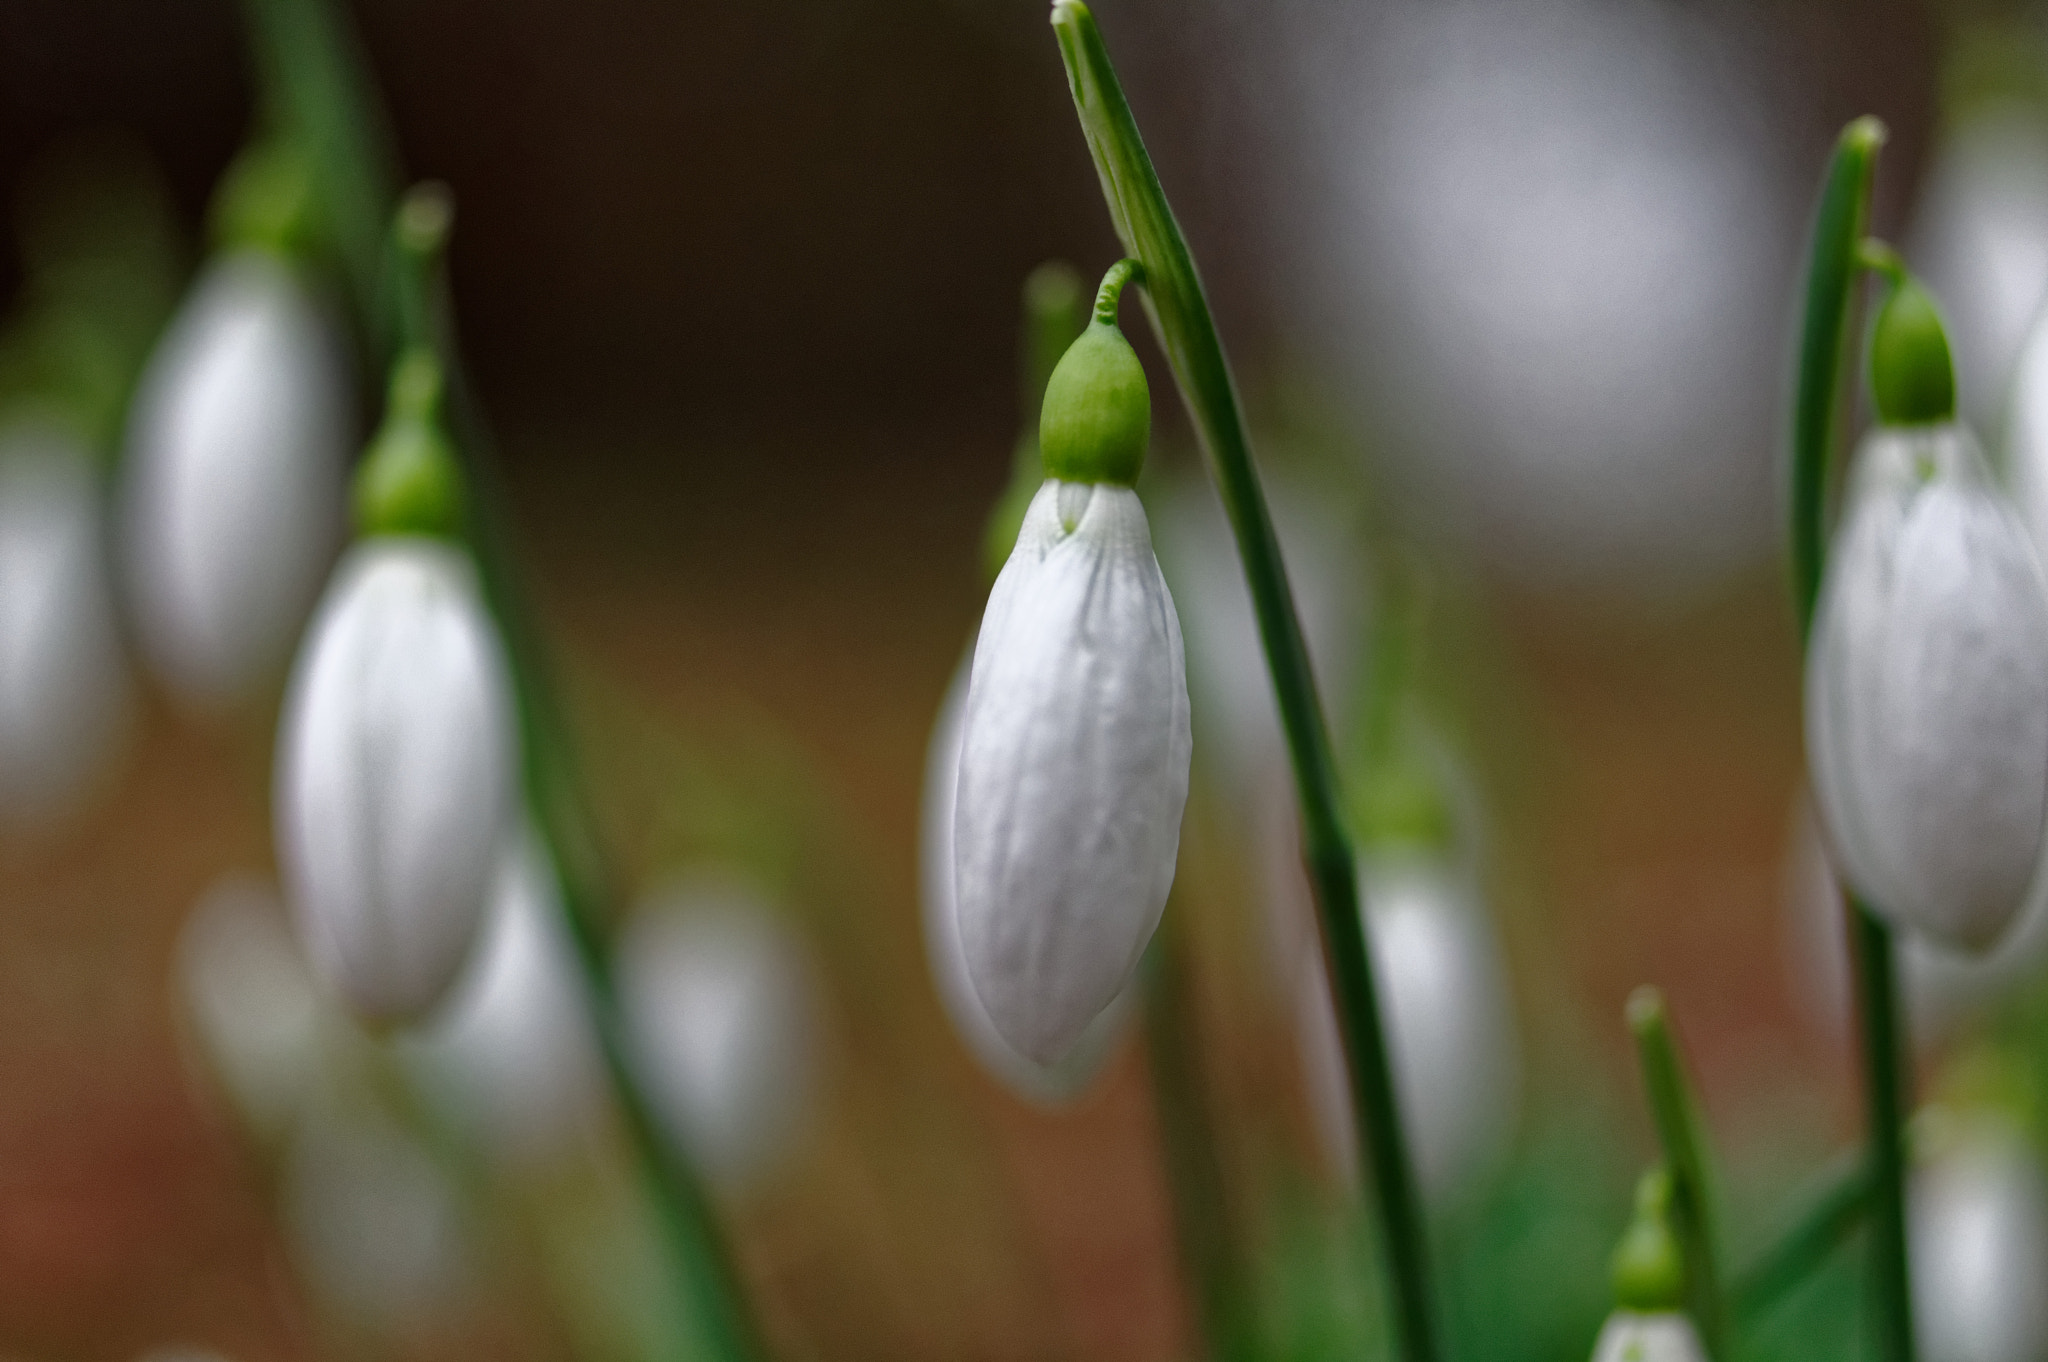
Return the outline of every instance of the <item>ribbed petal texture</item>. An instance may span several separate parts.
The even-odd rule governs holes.
[[[1031,503],[1015,549],[992,590],[976,649],[963,735],[955,821],[955,882],[961,941],[974,986],[998,1032],[1021,1053],[1043,1066],[1057,1063],[1075,1047],[1090,1022],[1122,989],[1159,920],[1174,873],[1192,749],[1184,656],[1179,621],[1153,552],[1143,506],[1129,488],[1047,482]]]
[[[446,545],[423,539],[366,540],[345,558],[316,614],[286,697],[275,804],[279,846],[301,932],[314,967],[359,1015],[379,1020],[416,1017],[440,999],[462,965],[490,895],[501,837],[506,833],[518,767],[507,665],[466,557]]]
[[[1952,947],[1981,951],[1994,946],[2017,912],[2033,879],[2048,810],[2048,592],[2026,531],[1992,485],[1980,453],[1960,426],[1875,431],[1861,450],[1825,583],[1807,668],[1807,736],[1816,797],[1846,879],[1877,911]]]
[[[342,534],[344,471],[351,448],[351,388],[343,353],[327,316],[286,264],[262,251],[246,250],[221,257],[204,274],[150,360],[132,410],[125,463],[122,562],[143,645],[153,666],[187,704],[217,708],[241,698],[287,655]]]

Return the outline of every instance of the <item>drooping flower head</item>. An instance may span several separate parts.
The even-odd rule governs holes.
[[[2048,809],[2048,589],[2026,531],[2007,504],[1968,431],[1953,419],[1954,385],[1938,318],[1926,294],[1907,280],[1896,289],[1873,333],[1873,385],[1881,420],[1857,454],[1822,588],[1807,668],[1807,736],[1815,795],[1844,878],[1877,912],[1953,947],[1982,951],[1994,946],[2019,910],[2034,875]]]
[[[1048,477],[1027,511],[1016,546],[991,592],[976,647],[963,730],[955,816],[955,889],[961,941],[971,979],[993,1025],[1013,1047],[1039,1064],[1055,1064],[1074,1048],[1089,1024],[1119,994],[1157,924],[1174,874],[1192,748],[1179,618],[1152,549],[1146,515],[1133,487],[1149,435],[1149,396],[1137,357],[1115,325],[1116,298],[1135,264],[1114,268],[1104,284],[1095,319],[1063,358],[1048,385],[1039,432]]]
[[[1638,1183],[1634,1217],[1615,1254],[1612,1266],[1615,1306],[1596,1340],[1592,1362],[1707,1362],[1707,1353],[1690,1318],[1683,1311],[1686,1281],[1684,1260],[1668,1221],[1672,1189],[1669,1175],[1661,1166],[1648,1171]]]

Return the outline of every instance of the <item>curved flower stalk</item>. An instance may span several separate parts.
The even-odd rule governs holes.
[[[960,934],[971,979],[992,1023],[1013,1048],[1040,1065],[1054,1066],[1073,1052],[1088,1026],[1122,991],[1160,918],[1173,879],[1192,748],[1182,640],[1170,593],[1153,554],[1145,513],[1133,488],[1149,433],[1149,401],[1142,368],[1114,322],[1118,294],[1136,266],[1113,267],[1099,295],[1095,320],[1067,352],[1048,385],[1040,430],[1048,479],[1030,505],[1014,551],[994,585],[978,638],[963,727],[955,825],[955,887]]]
[[[54,425],[18,421],[0,430],[0,819],[19,827],[45,826],[74,809],[115,758],[127,728],[131,688],[105,565],[99,482],[87,451]]]
[[[588,994],[561,923],[555,871],[531,834],[511,838],[500,853],[485,922],[467,965],[443,1006],[405,1044],[417,1071],[494,1153],[513,1163],[537,1163],[566,1147],[601,1104],[604,1091],[600,1057],[590,1023]]]
[[[1953,419],[1953,381],[1939,320],[1919,287],[1902,279],[1881,315],[1873,335],[1873,387],[1884,422],[1867,437],[1856,459],[1821,589],[1807,666],[1807,734],[1815,794],[1845,879],[1875,910],[1952,948],[1986,951],[2006,932],[2032,883],[2048,812],[2048,588],[2025,530],[2000,493],[1967,430]]]
[[[337,323],[304,274],[301,252],[307,185],[289,154],[262,147],[244,155],[222,189],[228,240],[202,273],[148,363],[131,410],[122,485],[122,567],[140,641],[151,664],[181,701],[216,711],[247,697],[286,657],[342,535],[345,467],[351,444],[352,381]]]
[[[662,1118],[705,1176],[729,1190],[740,1190],[769,1171],[795,1148],[813,1104],[818,1026],[816,984],[803,947],[772,910],[746,889],[720,879],[682,881],[655,895],[634,917],[617,946],[620,999],[640,1073]]]
[[[1375,971],[1383,983],[1394,1072],[1403,1117],[1424,1194],[1439,1207],[1454,1204],[1499,1165],[1513,1138],[1519,1095],[1519,1054],[1506,971],[1483,904],[1467,876],[1433,859],[1404,855],[1361,863],[1366,923]],[[1355,1181],[1358,1145],[1341,1041],[1318,942],[1307,932],[1294,977],[1295,1016],[1311,1100],[1329,1159]]]
[[[312,964],[358,1015],[373,1021],[415,1020],[433,1007],[456,979],[483,917],[515,801],[518,760],[508,666],[468,555],[441,537],[456,514],[452,457],[431,436],[439,370],[417,354],[399,364],[391,416],[358,477],[359,509],[369,536],[348,551],[316,612],[287,690],[278,746],[275,823],[293,906]]]
[[[2040,1287],[2048,1277],[2048,1184],[2038,1152],[2020,1131],[2000,1118],[1982,1113],[1955,1114],[1929,1132],[1937,1151],[1914,1175],[1910,1203],[1915,1316],[1919,1349],[1926,1362],[2035,1362],[2048,1356],[2048,1295]]]
[[[1021,1098],[1041,1106],[1059,1106],[1085,1091],[1123,1035],[1141,985],[1135,975],[1114,1000],[1091,1020],[1069,1054],[1055,1065],[1041,1065],[1015,1049],[992,1022],[970,975],[960,935],[954,885],[954,826],[962,724],[973,656],[971,647],[951,681],[933,730],[927,754],[920,845],[922,923],[928,959],[940,1000],[955,1028],[983,1068]]]
[[[271,886],[250,877],[230,874],[213,884],[196,904],[180,932],[177,953],[178,984],[183,1008],[204,1060],[249,1128],[266,1141],[280,1140],[305,1108],[323,1069],[330,1015],[286,922],[283,907]]]

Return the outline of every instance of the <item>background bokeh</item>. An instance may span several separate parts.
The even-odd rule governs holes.
[[[353,9],[409,173],[445,179],[458,197],[451,284],[476,387],[496,426],[530,575],[561,650],[605,815],[630,887],[652,887],[716,833],[686,787],[702,772],[802,808],[792,908],[824,969],[826,1115],[786,1178],[725,1208],[778,1347],[791,1357],[1168,1358],[1195,1355],[1199,1323],[1181,1278],[1146,1040],[1134,1031],[1072,1109],[1034,1110],[976,1071],[933,996],[918,928],[916,842],[927,733],[982,600],[981,535],[1017,438],[1018,287],[1034,264],[1064,257],[1091,278],[1117,255],[1041,5],[1027,0],[771,0],[715,7],[654,0],[356,0]],[[1546,1358],[1584,1352],[1631,1178],[1651,1148],[1619,1012],[1633,985],[1664,985],[1699,1075],[1745,1232],[1856,1126],[1843,1039],[1786,942],[1800,759],[1795,648],[1775,538],[1793,294],[1810,193],[1835,130],[1864,111],[1890,124],[1875,224],[1912,248],[1938,132],[1975,80],[2014,83],[2042,39],[1994,6],[1549,0],[1539,5],[1102,0],[1097,12],[1203,271],[1252,412],[1291,466],[1340,471],[1428,567],[1427,687],[1486,811],[1486,884],[1520,1015],[1523,1145],[1567,1151],[1477,1238],[1445,1231],[1452,1283],[1533,1242],[1584,1277],[1558,1325],[1497,1302],[1471,1313]],[[145,691],[133,740],[89,809],[0,851],[0,1354],[109,1359],[190,1343],[248,1362],[321,1356],[630,1356],[565,1328],[520,1283],[539,1269],[515,1247],[489,1249],[462,1311],[398,1342],[331,1327],[277,1225],[267,1170],[195,1071],[173,984],[179,924],[220,873],[270,869],[266,783],[272,713],[197,723]],[[10,0],[0,7],[0,185],[22,185],[61,156],[139,159],[158,174],[194,263],[210,189],[249,129],[251,90],[238,12],[224,0]],[[1287,1011],[1242,965],[1251,909],[1229,815],[1195,804],[1181,860],[1211,1113],[1226,1132],[1227,1181],[1245,1224],[1292,1223],[1274,1204],[1342,1202],[1341,1180],[1320,1171]],[[1258,1230],[1287,1286],[1360,1276],[1366,1247]],[[1156,397],[1155,463],[1183,475],[1197,467],[1163,366],[1142,338]],[[2048,261],[2048,216],[2009,245],[2037,296]],[[1995,418],[1997,377],[1964,369],[1964,403]],[[20,289],[18,252],[0,249],[0,299]],[[1280,1148],[1305,1172],[1252,1174]],[[685,732],[681,759],[647,735]]]

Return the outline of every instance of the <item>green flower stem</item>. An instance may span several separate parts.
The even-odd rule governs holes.
[[[1862,1221],[1870,1205],[1871,1179],[1869,1163],[1859,1150],[1844,1157],[1822,1173],[1798,1199],[1799,1209],[1790,1217],[1784,1229],[1749,1263],[1735,1274],[1729,1287],[1729,1301],[1736,1325],[1746,1329],[1753,1327],[1794,1287],[1808,1278]]]
[[[1208,459],[1233,529],[1251,594],[1296,779],[1309,875],[1314,885],[1368,1171],[1378,1199],[1402,1346],[1407,1362],[1434,1362],[1439,1353],[1421,1204],[1396,1101],[1381,1012],[1361,915],[1354,851],[1346,829],[1330,743],[1277,541],[1252,458],[1232,379],[1192,258],[1155,173],[1093,17],[1079,0],[1056,0],[1051,15],[1076,107],[1116,231],[1127,252],[1144,264],[1146,306]]]
[[[1794,598],[1803,645],[1810,633],[1825,566],[1828,496],[1850,383],[1846,383],[1861,250],[1876,159],[1885,138],[1885,127],[1872,117],[1853,121],[1840,136],[1827,173],[1810,245],[1793,426],[1793,490],[1791,534]],[[1885,924],[1852,896],[1847,898],[1858,988],[1860,1032],[1866,1094],[1870,1176],[1872,1286],[1882,1355],[1890,1362],[1911,1362],[1915,1356],[1906,1239],[1904,1121],[1906,1085],[1901,1052],[1902,1023],[1892,939]]]
[[[1695,1097],[1671,1030],[1666,1002],[1658,989],[1645,985],[1631,994],[1625,1013],[1636,1044],[1647,1094],[1672,1184],[1671,1218],[1685,1262],[1686,1300],[1710,1356],[1727,1362],[1729,1333],[1720,1282],[1717,1194],[1708,1148]]]
[[[692,1318],[710,1354],[726,1362],[750,1362],[763,1354],[706,1192],[662,1129],[632,1067],[606,936],[616,898],[612,878],[582,786],[568,725],[556,698],[548,656],[516,568],[508,500],[496,476],[492,442],[460,361],[438,260],[450,217],[445,192],[411,195],[393,225],[395,157],[352,32],[326,0],[246,0],[272,112],[313,154],[324,213],[366,338],[386,369],[404,341],[425,341],[439,358],[467,485],[467,528],[484,587],[511,661],[522,740],[523,773],[528,809],[558,874],[567,927],[592,1001],[593,1022],[615,1097],[675,1264]]]

